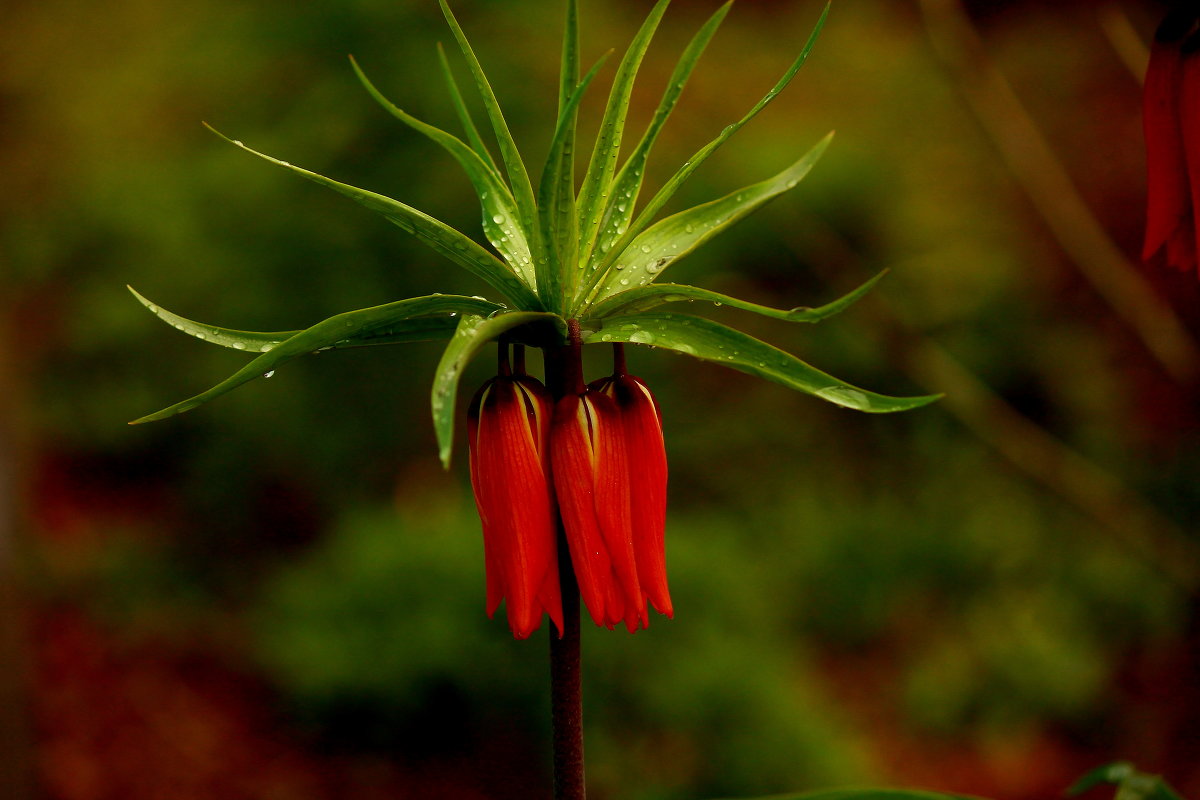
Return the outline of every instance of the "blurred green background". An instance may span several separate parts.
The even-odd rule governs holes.
[[[900,784],[1015,799],[1052,797],[1090,766],[1125,757],[1200,796],[1200,627],[1197,623],[1200,291],[1195,277],[1139,266],[1143,192],[1138,79],[1161,4],[1147,1],[1053,3],[849,0],[835,4],[823,38],[793,85],[690,180],[674,207],[704,201],[777,172],[832,128],[839,132],[826,157],[799,187],[676,267],[675,279],[778,306],[821,305],[885,267],[892,271],[870,299],[816,328],[715,313],[849,381],[886,393],[947,392],[937,407],[883,418],[855,414],[715,366],[638,348],[629,359],[662,403],[672,475],[667,553],[677,616],[636,635],[585,631],[587,754],[593,796],[639,800],[738,796],[849,783]],[[258,150],[414,205],[479,238],[478,206],[455,162],[377,107],[356,83],[345,57],[352,52],[385,93],[420,118],[457,130],[436,70],[435,42],[450,40],[434,0],[99,2],[15,0],[0,28],[0,587],[0,795],[14,800],[528,798],[549,792],[545,635],[520,643],[483,614],[483,557],[460,445],[449,474],[438,466],[427,406],[436,344],[321,354],[176,419],[130,429],[124,422],[198,392],[235,370],[245,357],[178,335],[136,305],[125,283],[181,315],[242,330],[294,330],[338,312],[434,291],[479,293],[485,288],[367,210],[231,148],[200,127],[201,119]],[[803,44],[822,3],[744,0],[735,6],[656,147],[648,184],[654,186],[769,89]],[[540,164],[552,126],[561,10],[554,0],[461,0],[455,7],[484,62],[529,164]],[[698,0],[671,8],[642,71],[630,131],[646,123],[682,46],[718,3]],[[629,41],[649,2],[584,0],[584,62]],[[487,357],[467,373],[461,405],[492,368]],[[584,112],[586,137],[603,107],[605,79]]]

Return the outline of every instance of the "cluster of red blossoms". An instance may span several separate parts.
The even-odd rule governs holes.
[[[669,617],[674,615],[666,580],[664,538],[667,469],[659,409],[653,395],[640,379],[627,373],[622,348],[617,344],[614,375],[574,389],[555,402],[543,384],[525,373],[521,346],[510,368],[506,345],[501,343],[499,375],[486,382],[471,401],[468,418],[470,475],[483,530],[487,583],[486,613],[492,617],[503,598],[514,637],[526,638],[539,626],[544,611],[562,634],[563,618],[558,559],[558,523],[560,519],[582,598],[594,622],[610,629],[623,622],[630,632],[649,625],[647,603]]]
[[[1200,228],[1196,217],[1200,212],[1200,30],[1200,3],[1186,2],[1169,12],[1156,32],[1144,84],[1143,119],[1147,153],[1147,222],[1142,259],[1148,261],[1164,249],[1166,264],[1189,272],[1197,269],[1197,232]]]

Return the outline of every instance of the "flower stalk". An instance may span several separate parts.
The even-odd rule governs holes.
[[[552,629],[549,634],[550,650],[551,697],[554,800],[584,800],[585,794],[582,699],[580,594],[560,514],[556,513],[559,580],[561,590],[563,622],[560,637]],[[582,365],[579,324],[577,320],[568,320],[568,345],[545,350],[545,378],[552,400],[556,402],[564,396],[582,387]]]

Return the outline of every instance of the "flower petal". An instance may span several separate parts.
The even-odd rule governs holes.
[[[561,628],[561,602],[557,587],[556,531],[543,453],[539,449],[538,417],[547,415],[527,389],[519,386],[514,378],[503,376],[493,379],[490,390],[482,395],[473,442],[476,448],[472,458],[476,497],[486,537],[485,558],[490,551],[491,570],[500,574],[499,582],[506,601],[510,626],[516,638],[526,638],[540,625],[542,612],[546,610]],[[489,593],[489,606],[495,598]]]
[[[1142,260],[1150,260],[1182,227],[1190,228],[1192,211],[1179,105],[1183,72],[1178,42],[1154,41],[1143,90],[1143,124],[1146,147],[1147,177],[1147,217]]]

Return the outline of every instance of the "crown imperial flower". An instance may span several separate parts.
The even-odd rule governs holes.
[[[473,398],[468,413],[469,472],[483,531],[487,588],[486,610],[490,618],[505,598],[509,625],[516,639],[527,638],[540,624],[543,612],[549,615],[561,634],[563,627],[557,556],[555,515],[548,476],[548,440],[551,405],[546,389],[531,376],[510,374],[505,347],[501,348],[500,375],[486,382]]]
[[[441,71],[465,140],[416,118],[387,99],[351,60],[366,91],[394,118],[439,146],[463,168],[479,199],[484,237],[492,248],[399,200],[340,182],[254,150],[235,139],[229,143],[284,170],[344,195],[388,220],[489,286],[500,299],[436,293],[337,314],[300,331],[259,332],[228,329],[185,319],[133,292],[149,310],[177,330],[255,357],[210,389],[135,421],[146,422],[185,412],[314,351],[436,340],[446,344],[434,376],[431,410],[442,462],[450,465],[458,386],[465,367],[489,342],[500,341],[500,372],[477,393],[468,413],[470,475],[484,536],[489,616],[505,601],[509,625],[517,638],[528,637],[548,613],[562,635],[569,594],[572,612],[577,600],[568,570],[559,573],[560,527],[586,607],[597,624],[634,630],[648,625],[648,606],[672,616],[665,569],[664,530],[667,469],[658,407],[644,382],[626,373],[621,349],[613,375],[585,387],[580,371],[580,347],[599,343],[651,345],[760,377],[838,405],[870,413],[889,413],[925,406],[937,396],[889,397],[850,385],[777,348],[716,320],[667,308],[719,306],[790,323],[816,323],[840,312],[867,293],[881,275],[822,307],[771,308],[687,284],[661,282],[667,269],[757,209],[797,186],[827,149],[831,133],[779,173],[700,205],[659,218],[677,191],[708,158],[779,95],[806,62],[830,8],[827,4],[805,46],[773,87],[745,114],[696,152],[647,200],[641,196],[649,155],[698,62],[730,9],[729,1],[713,12],[685,46],[651,120],[629,153],[621,153],[635,79],[669,1],[657,0],[619,62],[586,170],[576,182],[577,119],[581,101],[603,64],[581,71],[577,0],[567,0],[557,118],[541,175],[533,181],[481,64],[446,0],[438,0],[489,123],[490,145],[474,120],[445,54],[439,52]],[[1147,84],[1147,129],[1153,155],[1147,251],[1166,245],[1173,263],[1195,265],[1192,189],[1200,186],[1200,68],[1186,55],[1197,14],[1191,13],[1173,48],[1159,47]],[[504,354],[517,343],[539,347],[548,355],[569,350],[570,382],[546,369],[553,396],[517,364],[510,370]]]
[[[1142,258],[1147,262],[1163,251],[1165,264],[1181,270],[1197,271],[1197,233],[1200,228],[1197,215],[1200,210],[1200,47],[1200,33],[1196,30],[1200,12],[1193,8],[1177,8],[1168,13],[1156,32],[1143,88],[1143,121],[1147,158],[1147,218]]]
[[[667,465],[660,410],[656,399],[642,380],[627,373],[623,345],[614,345],[615,367],[613,375],[593,382],[588,388],[611,398],[614,402],[627,457],[631,529],[639,583],[650,603],[658,612],[673,618],[673,607],[668,591],[665,558],[665,533]]]

